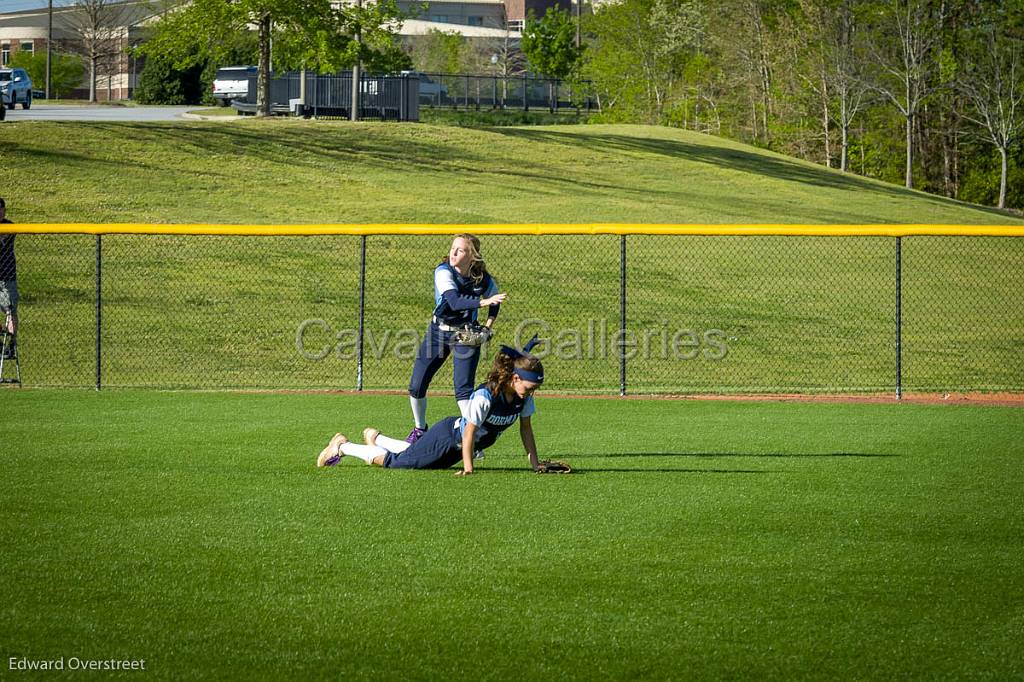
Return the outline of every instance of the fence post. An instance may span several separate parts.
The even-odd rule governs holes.
[[[626,261],[627,257],[626,246],[626,235],[620,235],[620,326],[619,335],[620,341],[619,345],[620,359],[620,396],[626,396],[626,312],[627,308],[626,295]]]
[[[523,100],[524,112],[529,112],[528,91],[528,78],[527,73],[524,69],[523,78]]]
[[[361,235],[360,258],[359,294],[358,303],[358,330],[357,334],[358,338],[357,355],[357,391],[363,391],[363,379],[364,333],[365,293],[366,267],[366,243],[367,239],[366,235]]]
[[[896,374],[895,400],[899,401],[902,397],[902,290],[901,237],[896,237],[896,255],[895,290],[896,295],[895,306]]]
[[[101,340],[102,332],[102,236],[98,233],[95,238],[95,363],[95,390],[101,390],[102,382],[102,344]]]

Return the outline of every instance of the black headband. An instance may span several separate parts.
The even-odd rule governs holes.
[[[533,382],[539,385],[543,383],[544,379],[543,373],[534,372],[523,368],[515,368],[512,373],[524,380]]]

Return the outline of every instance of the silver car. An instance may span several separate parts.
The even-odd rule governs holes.
[[[32,82],[25,69],[15,68],[1,68],[0,73],[0,106],[4,105],[13,110],[18,102],[22,103],[23,109],[29,109],[32,102]]]

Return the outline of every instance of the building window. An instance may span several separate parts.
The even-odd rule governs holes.
[[[449,17],[446,15],[433,15],[431,18],[433,22],[440,23],[449,23]]]
[[[524,20],[509,20],[507,23],[507,30],[516,31],[522,31],[524,27]]]
[[[0,45],[0,66],[5,66],[9,63],[10,57],[10,43],[4,43]]]
[[[22,42],[20,45],[20,51],[26,52],[30,54],[34,53],[34,42]]]
[[[469,16],[467,22],[469,26],[477,26],[482,27],[484,24],[483,19],[484,21],[484,16]]]

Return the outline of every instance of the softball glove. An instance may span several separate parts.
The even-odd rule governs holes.
[[[455,332],[454,339],[457,344],[472,347],[478,347],[482,345],[491,338],[493,333],[491,329],[481,325],[467,325]]]
[[[572,472],[572,468],[566,461],[552,460],[541,460],[535,472],[538,473],[556,473],[563,474]]]

